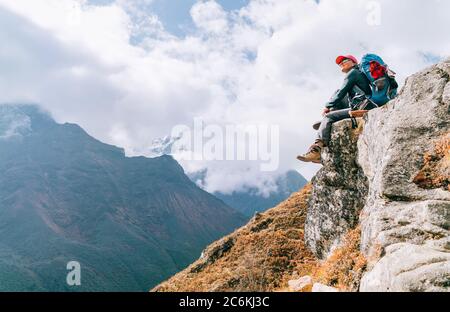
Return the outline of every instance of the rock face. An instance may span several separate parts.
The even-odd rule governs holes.
[[[360,291],[448,291],[450,287],[450,103],[450,58],[409,78],[399,96],[382,108],[370,112],[359,124],[360,129],[352,130],[350,121],[343,121],[334,125],[331,145],[323,151],[323,167],[312,181],[313,187],[306,220],[305,237],[307,244],[318,258],[327,258],[334,246],[340,245],[343,234],[361,223],[361,250],[368,262],[366,272],[361,280]]]
[[[369,272],[362,278],[361,291],[448,291],[450,284],[450,193],[448,188],[450,160],[448,142],[444,147],[444,155],[441,161],[446,169],[442,170],[440,179],[441,185],[424,189],[414,182],[424,164],[424,155],[433,153],[433,149],[442,141],[447,142],[450,129],[449,107],[450,103],[450,59],[409,78],[399,97],[381,109],[370,112],[358,144],[359,156],[358,160],[369,181],[369,196],[361,217],[362,231],[362,250],[369,260]]]
[[[361,168],[357,163],[358,150],[357,149],[358,135],[361,129],[352,129],[352,124],[350,120],[346,120],[334,125],[330,146],[324,150],[322,157],[324,166],[312,180],[313,188],[312,195],[310,199],[305,229],[305,238],[308,246],[318,258],[326,258],[332,248],[339,245],[344,234],[358,225],[359,214],[365,203],[368,190],[367,180]]]

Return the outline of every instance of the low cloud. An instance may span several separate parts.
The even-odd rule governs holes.
[[[7,141],[13,139],[22,138],[31,131],[31,121],[29,116],[20,113],[10,109],[5,106],[0,106],[0,140]]]

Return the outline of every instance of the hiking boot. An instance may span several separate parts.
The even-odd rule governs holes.
[[[324,146],[324,142],[320,140],[316,140],[315,144],[312,145],[307,153],[303,155],[298,156],[297,159],[301,161],[306,162],[321,163],[321,151]]]

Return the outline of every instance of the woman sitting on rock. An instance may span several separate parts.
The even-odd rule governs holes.
[[[340,120],[352,118],[361,117],[369,110],[383,105],[396,95],[397,85],[394,78],[395,73],[388,70],[387,65],[377,56],[372,54],[368,54],[363,57],[363,62],[360,67],[357,59],[351,55],[337,57],[336,63],[346,75],[343,85],[334,95],[326,105],[323,115],[323,120],[315,125],[315,129],[318,130],[318,138],[306,154],[297,157],[298,160],[305,162],[321,163],[321,150],[329,144],[331,137],[332,124]]]

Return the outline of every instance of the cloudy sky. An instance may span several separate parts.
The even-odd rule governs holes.
[[[351,53],[359,57],[368,52],[378,53],[397,73],[401,84],[408,75],[450,55],[450,0],[383,0],[379,1],[351,0],[207,0],[0,0],[0,102],[37,102],[51,112],[58,122],[76,122],[99,140],[126,148],[127,155],[146,155],[153,140],[169,135],[176,124],[192,125],[194,118],[200,118],[209,124],[255,124],[276,125],[280,127],[280,173],[293,168],[309,179],[319,167],[296,162],[296,155],[305,151],[316,135],[310,125],[319,118],[324,104],[342,82],[342,75],[333,61],[337,55]],[[271,190],[275,174],[263,173],[255,162],[245,161],[204,162],[182,162],[188,172],[208,167],[207,190],[231,191],[256,186],[264,191]]]

